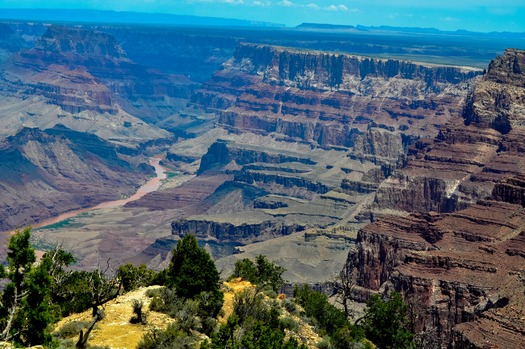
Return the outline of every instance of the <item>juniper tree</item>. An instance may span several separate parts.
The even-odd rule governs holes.
[[[51,341],[49,326],[56,318],[51,306],[51,288],[52,278],[50,273],[52,265],[49,259],[43,259],[39,264],[35,264],[36,260],[35,251],[30,242],[30,228],[26,228],[22,232],[18,232],[9,239],[7,259],[8,264],[7,271],[2,267],[0,271],[1,276],[9,280],[2,295],[2,301],[0,305],[0,321],[2,328],[0,336],[1,340],[11,340],[24,345],[45,344]]]
[[[173,252],[173,256],[167,272],[166,280],[167,286],[175,289],[177,295],[185,299],[195,299],[201,301],[201,306],[208,316],[216,317],[222,307],[223,299],[223,295],[220,289],[220,277],[213,261],[204,248],[199,247],[197,240],[193,235],[185,235],[177,244]]]

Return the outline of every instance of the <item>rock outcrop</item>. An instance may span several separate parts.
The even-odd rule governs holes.
[[[26,46],[23,40],[6,24],[0,22],[0,63],[1,63],[8,58],[10,54],[18,51]]]
[[[452,118],[433,141],[418,142],[410,151],[406,167],[395,170],[380,186],[375,199],[374,222],[359,231],[355,250],[350,252],[347,263],[355,274],[357,286],[355,295],[357,299],[365,300],[371,292],[386,292],[393,289],[402,292],[413,311],[416,330],[426,335],[434,347],[471,348],[498,348],[523,347],[525,343],[525,298],[524,293],[525,247],[523,243],[525,226],[524,189],[525,164],[520,153],[523,148],[525,107],[525,76],[522,72],[525,51],[507,50],[505,54],[492,62],[487,73],[475,86],[470,94],[462,117]],[[404,212],[403,216],[388,216],[383,209]]]
[[[205,199],[199,206],[206,209],[199,214],[187,216],[172,223],[172,230],[176,235],[189,233],[193,230],[202,240],[211,239],[230,242],[247,243],[257,240],[263,240],[286,234],[307,227],[327,227],[340,221],[357,205],[359,194],[352,196],[336,190],[347,175],[340,167],[352,161],[343,152],[318,149],[313,150],[307,145],[293,145],[289,143],[253,135],[251,143],[220,139],[210,145],[207,152],[202,158],[197,178],[210,178],[228,175],[229,179],[216,189],[214,193]],[[341,165],[332,166],[332,173],[320,176],[331,162],[341,162]],[[271,143],[263,144],[258,143],[264,140]],[[356,162],[356,171],[360,167]],[[244,136],[234,137],[240,139]]]
[[[210,220],[191,220],[181,219],[172,223],[172,234],[182,237],[190,233],[195,234],[196,238],[205,239],[214,238],[221,243],[234,242],[241,244],[258,241],[282,235],[288,235],[295,232],[304,230],[304,226],[292,225],[286,226],[279,222],[266,221],[250,223],[233,224],[228,222],[218,222]]]
[[[459,116],[470,83],[481,71],[467,68],[429,66],[396,60],[385,60],[314,51],[303,51],[267,45],[239,44],[233,55],[192,98],[193,106],[217,115],[219,126],[239,135],[212,143],[202,158],[197,172],[198,176],[224,173],[234,175],[227,187],[221,186],[213,196],[214,203],[206,212],[210,219],[200,215],[187,217],[182,227],[180,221],[174,222],[174,231],[190,231],[192,226],[202,239],[214,239],[215,230],[244,231],[242,223],[248,224],[248,217],[258,225],[273,222],[274,230],[297,225],[314,228],[321,228],[349,222],[360,225],[367,219],[361,212],[378,189],[380,184],[395,168],[404,164],[410,144],[421,137],[436,135],[438,126],[454,115]],[[182,153],[167,156],[176,161],[193,161]],[[236,222],[230,227],[224,229],[224,221]],[[256,237],[260,234],[252,229],[250,235]]]
[[[524,343],[525,326],[524,317],[523,271],[525,266],[523,239],[525,223],[525,209],[520,205],[491,201],[482,201],[464,210],[449,214],[419,214],[406,217],[383,217],[359,231],[356,244],[356,250],[349,255],[349,264],[354,267],[357,285],[356,298],[365,300],[370,292],[384,292],[394,290],[403,293],[414,314],[416,331],[431,334],[434,347],[483,348],[488,345],[499,348],[521,347]]]
[[[197,175],[232,174],[231,191],[223,190],[214,194],[215,203],[208,213],[216,218],[189,217],[185,226],[199,226],[199,232],[212,232],[225,218],[214,215],[225,210],[237,227],[249,216],[259,222],[277,222],[281,226],[300,226],[321,228],[349,222],[360,225],[366,218],[361,212],[382,182],[395,168],[404,164],[410,144],[421,137],[438,135],[437,127],[454,116],[459,116],[471,82],[481,71],[467,68],[430,66],[402,61],[377,59],[315,51],[304,51],[267,45],[239,44],[233,55],[192,98],[193,106],[217,115],[220,126],[240,136],[228,136],[239,141],[220,140],[211,144],[200,163]],[[168,157],[182,162],[185,158],[182,153]],[[232,204],[237,194],[241,198],[228,211],[225,207]],[[204,220],[209,222],[206,229],[201,227]]]

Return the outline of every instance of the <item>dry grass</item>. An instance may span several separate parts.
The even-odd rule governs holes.
[[[153,286],[145,288],[141,288],[121,296],[105,305],[105,317],[102,321],[98,322],[95,328],[91,333],[89,341],[91,345],[107,346],[113,349],[127,349],[136,348],[138,343],[145,333],[154,328],[165,328],[168,324],[174,320],[165,314],[151,311],[149,311],[149,306],[151,299],[144,294],[149,289],[157,288],[160,286]],[[138,299],[142,300],[144,304],[143,308],[147,313],[147,322],[145,325],[139,324],[131,324],[129,320],[133,317],[132,304],[134,299]],[[91,310],[78,314],[74,314],[61,320],[55,328],[59,329],[66,323],[74,321],[91,321]]]
[[[150,298],[146,296],[146,290],[158,288],[161,286],[152,286],[145,288],[141,288],[123,295],[105,305],[105,318],[97,324],[90,336],[89,345],[106,346],[112,349],[130,349],[135,348],[145,333],[154,328],[166,328],[169,323],[176,321],[167,315],[149,310]],[[235,294],[247,289],[256,287],[249,282],[237,278],[225,283],[223,287],[224,293],[223,316],[219,317],[220,323],[225,323],[233,311],[233,305]],[[288,335],[294,336],[302,341],[310,348],[316,348],[315,344],[321,339],[309,324],[305,323],[299,316],[290,314],[283,308],[283,316],[290,316],[298,323],[299,331],[292,333],[288,331]],[[142,300],[144,304],[143,308],[147,313],[147,321],[146,325],[138,324],[131,324],[130,320],[133,315],[132,304],[134,299]],[[78,314],[74,314],[61,320],[56,326],[57,331],[67,323],[75,321],[91,321],[91,310]],[[287,297],[280,295],[275,301],[280,302]]]
[[[233,303],[235,294],[240,292],[248,288],[252,288],[256,287],[249,282],[243,280],[240,278],[236,278],[228,282],[224,282],[224,289],[225,287],[224,296],[224,302],[222,310],[224,315],[218,318],[220,323],[226,323],[228,317],[232,314],[233,310]]]

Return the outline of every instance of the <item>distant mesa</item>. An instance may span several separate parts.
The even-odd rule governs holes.
[[[2,9],[0,13],[0,18],[11,20],[64,22],[75,23],[104,23],[119,24],[123,23],[132,24],[155,24],[193,26],[211,26],[234,27],[273,27],[275,28],[284,27],[284,25],[275,23],[234,19],[215,17],[208,17],[154,13],[150,13],[123,11],[91,10],[84,9],[80,10],[72,9]]]

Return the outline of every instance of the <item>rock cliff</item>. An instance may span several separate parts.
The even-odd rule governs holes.
[[[23,40],[6,24],[0,22],[0,63],[2,63],[13,53],[18,51],[26,46]]]
[[[449,212],[464,208],[482,198],[490,197],[495,184],[505,179],[519,175],[524,171],[524,163],[520,154],[525,146],[523,139],[525,132],[523,121],[525,101],[525,78],[519,74],[525,55],[524,51],[516,50],[507,50],[503,56],[499,57],[490,64],[487,74],[475,86],[469,96],[462,117],[451,118],[433,141],[417,144],[412,151],[406,167],[397,171],[386,181],[382,184],[376,198],[377,209],[398,209],[411,212],[435,210],[441,212]]]
[[[282,134],[292,139],[326,147],[342,146],[347,147],[354,146],[357,136],[366,132],[370,126],[380,127],[394,133],[403,133],[408,139],[437,134],[435,125],[444,124],[450,116],[461,113],[461,102],[468,89],[468,81],[481,72],[477,70],[453,67],[435,67],[395,60],[385,60],[322,52],[297,50],[264,45],[240,44],[231,59],[192,97],[194,103],[219,114],[219,121],[223,126],[239,131],[259,132],[263,134],[276,133]],[[376,155],[397,157],[401,154],[378,154],[381,149],[376,149]],[[368,140],[358,140],[359,144],[368,143]]]
[[[347,263],[355,274],[357,285],[355,297],[362,300],[367,298],[370,292],[385,292],[393,289],[403,293],[413,312],[416,330],[424,334],[433,347],[474,348],[500,348],[521,347],[525,345],[524,280],[525,256],[523,243],[525,223],[525,213],[523,197],[525,165],[520,154],[525,133],[523,123],[525,76],[521,71],[525,51],[508,50],[490,64],[488,71],[470,93],[462,117],[452,117],[434,140],[417,142],[410,150],[406,166],[395,170],[391,176],[381,183],[375,199],[374,222],[359,231],[355,250],[350,252]],[[385,215],[393,209],[404,213],[400,216]]]
[[[244,206],[228,211],[229,218],[240,223],[246,214],[258,216],[258,222],[272,221],[279,216],[279,224],[322,228],[350,222],[360,224],[367,219],[361,211],[366,207],[382,181],[392,173],[395,168],[404,164],[410,144],[421,137],[437,135],[439,127],[452,117],[461,115],[464,99],[473,80],[481,71],[474,69],[426,65],[396,60],[375,59],[348,55],[253,44],[240,44],[231,58],[191,98],[195,107],[217,115],[219,126],[228,130],[233,141],[219,140],[211,145],[202,157],[197,174],[227,173],[234,175],[231,182],[234,187],[250,188],[251,195],[242,194]],[[214,194],[215,201],[211,214],[224,211],[227,202],[231,204],[235,195],[229,191]],[[184,154],[169,154],[168,158],[184,160]],[[187,218],[202,225],[201,216]],[[201,231],[210,231],[214,223],[210,219],[209,227]]]
[[[433,347],[482,348],[489,344],[498,348],[521,347],[524,343],[525,326],[523,305],[524,299],[522,278],[525,265],[522,241],[525,224],[525,211],[521,205],[492,201],[482,201],[464,210],[449,214],[419,214],[406,217],[382,217],[376,222],[360,230],[357,237],[356,250],[349,254],[348,264],[352,266],[356,276],[356,299],[365,300],[370,292],[385,292],[390,289],[402,292],[413,311],[416,331],[431,335]]]
[[[282,235],[288,235],[295,232],[304,230],[303,226],[291,225],[287,226],[278,221],[267,221],[248,223],[234,224],[226,222],[218,222],[210,220],[200,220],[192,219],[190,221],[184,219],[172,222],[172,234],[182,237],[190,233],[195,234],[196,238],[205,239],[213,238],[221,243],[234,242],[240,244],[244,244],[262,240]]]

